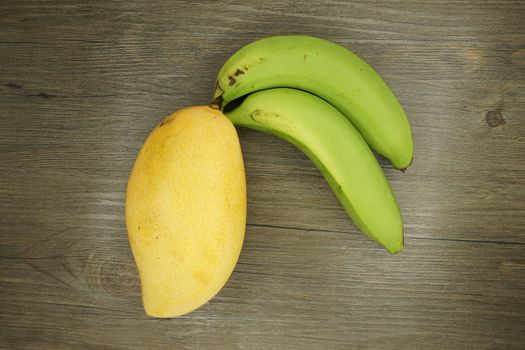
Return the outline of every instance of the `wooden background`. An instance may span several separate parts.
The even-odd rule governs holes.
[[[525,1],[295,1],[219,2],[163,1],[2,1],[0,7],[0,348],[4,349],[510,349],[525,349]],[[406,249],[393,257],[357,231],[312,163],[292,146],[276,138],[250,130],[239,129],[246,165],[249,195],[247,237],[237,268],[221,293],[201,309],[178,319],[160,320],[144,316],[137,277],[124,226],[124,200],[128,173],[145,137],[163,117],[182,107],[209,103],[219,67],[235,50],[258,38],[291,32],[321,36],[346,46],[370,62],[391,86],[408,112],[414,135],[415,161],[404,175],[380,160],[399,201],[406,225]]]

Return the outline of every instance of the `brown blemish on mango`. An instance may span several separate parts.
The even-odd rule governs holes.
[[[159,123],[158,127],[161,127],[170,123],[174,120],[175,117],[175,113],[165,118]]]

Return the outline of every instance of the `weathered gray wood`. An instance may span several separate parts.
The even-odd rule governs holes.
[[[525,134],[525,3],[521,1],[361,1],[295,2],[272,1],[257,3],[92,1],[88,2],[2,1],[0,9],[0,347],[8,349],[131,349],[173,348],[180,349],[521,349],[525,347]],[[305,33],[339,42],[369,61],[390,84],[406,109],[414,130],[415,162],[404,175],[380,160],[396,194],[406,223],[406,250],[392,257],[357,231],[312,163],[292,146],[274,137],[239,128],[248,177],[249,205],[247,239],[236,271],[219,296],[197,311],[177,320],[148,320],[142,311],[138,282],[126,236],[123,214],[127,176],[144,138],[161,118],[184,106],[204,104],[210,100],[216,71],[232,52],[256,38],[287,33]]]
[[[71,229],[37,241],[20,258],[2,258],[2,331],[9,345],[24,344],[24,348],[56,348],[57,343],[66,348],[76,348],[82,345],[114,349],[160,347],[183,349],[202,348],[330,348],[345,349],[349,347],[378,349],[407,348],[443,349],[447,347],[466,348],[519,349],[525,327],[525,306],[523,302],[525,283],[523,278],[525,246],[518,244],[446,241],[427,239],[407,239],[408,248],[400,255],[390,256],[372,242],[360,236],[334,232],[271,228],[251,225],[248,229],[246,242],[238,265],[229,282],[219,295],[201,309],[179,319],[167,320],[148,319],[142,311],[136,274],[126,238],[119,229],[103,229],[104,236],[87,240],[89,229]]]

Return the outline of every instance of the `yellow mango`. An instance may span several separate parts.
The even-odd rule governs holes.
[[[237,262],[244,239],[246,219],[246,185],[243,160],[236,130],[229,120],[219,110],[204,106],[183,109],[164,119],[149,135],[138,155],[129,178],[126,200],[126,224],[130,243],[139,274],[144,308],[147,314],[154,317],[174,317],[193,311],[214,297],[227,281]]]

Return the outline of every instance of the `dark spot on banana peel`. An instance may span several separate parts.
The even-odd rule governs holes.
[[[305,63],[307,59],[307,55],[305,52],[304,57],[304,61]]]
[[[234,72],[234,76],[236,77],[240,75],[244,74],[244,71],[240,69],[238,69]]]
[[[219,110],[222,106],[223,102],[223,97],[224,91],[219,84],[219,81],[216,81],[215,96],[211,104],[219,107]]]
[[[224,91],[220,86],[218,82],[218,80],[216,84],[215,96],[212,102],[212,105],[216,105],[220,108],[219,109],[221,108],[224,101],[223,97]]]
[[[236,79],[232,76],[230,75],[229,77],[228,75],[229,85],[232,86],[236,83]]]
[[[219,108],[219,110],[223,103],[223,98],[222,94],[218,96],[212,101],[212,105],[218,106]]]

